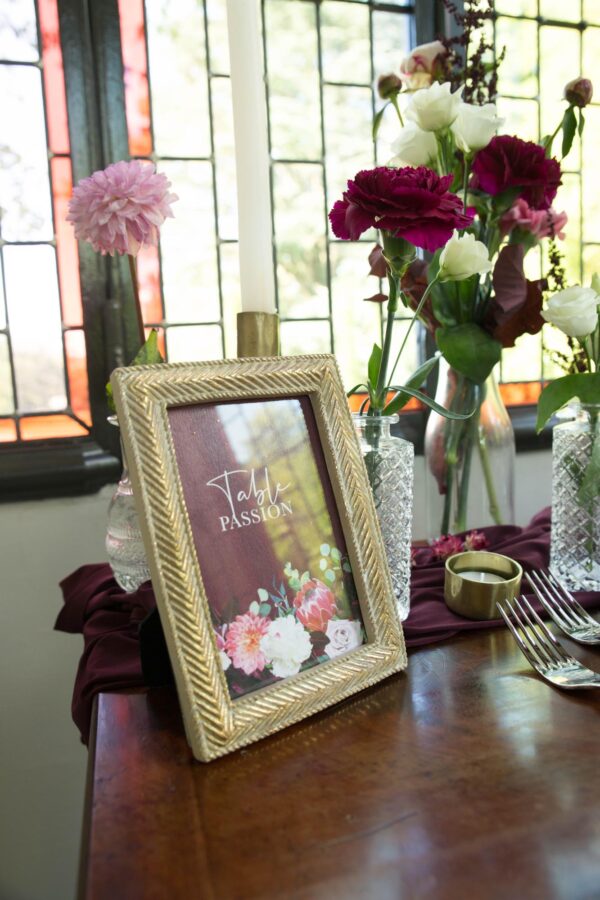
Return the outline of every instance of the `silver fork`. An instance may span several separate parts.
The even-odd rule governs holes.
[[[570,689],[600,687],[600,675],[588,669],[566,653],[526,598],[522,595],[520,602],[516,597],[511,605],[510,601],[498,602],[497,607],[523,654],[536,671],[547,681],[561,688]]]
[[[549,573],[541,572],[526,573],[528,581],[543,607],[562,631],[576,641],[585,644],[600,644],[600,624],[594,620],[572,595],[558,580],[551,571]]]

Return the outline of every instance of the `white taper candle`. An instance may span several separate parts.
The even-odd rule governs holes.
[[[237,177],[240,272],[242,311],[275,313],[275,289],[274,282],[267,118],[259,0],[227,0],[227,9]]]

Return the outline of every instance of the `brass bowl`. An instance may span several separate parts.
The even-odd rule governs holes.
[[[447,606],[454,612],[464,617],[475,620],[490,620],[500,618],[496,607],[497,601],[513,599],[519,592],[523,573],[522,568],[515,560],[503,555],[486,551],[468,551],[451,556],[446,560],[444,594]]]

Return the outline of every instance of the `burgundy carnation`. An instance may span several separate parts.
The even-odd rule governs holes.
[[[371,227],[382,229],[423,249],[433,252],[446,243],[456,229],[464,229],[472,223],[475,211],[464,212],[460,198],[448,190],[453,179],[452,175],[440,177],[427,167],[413,167],[398,168],[379,167],[360,172],[348,183],[348,189],[334,205],[329,215],[334,235],[344,240],[357,240],[361,234]]]
[[[548,209],[551,205],[561,181],[561,169],[556,159],[546,157],[544,149],[536,143],[522,140],[514,136],[501,135],[493,138],[487,146],[476,154],[473,166],[472,188],[482,190],[493,196],[497,195],[510,188],[519,188],[521,197],[527,202],[532,209]]]

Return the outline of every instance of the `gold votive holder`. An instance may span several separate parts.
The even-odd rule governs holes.
[[[279,317],[277,313],[254,312],[239,312],[237,316],[237,348],[238,358],[259,357],[271,357],[280,355],[279,324]]]
[[[444,594],[447,606],[454,612],[464,617],[475,620],[489,620],[499,618],[495,603],[504,600],[512,600],[519,593],[523,571],[519,563],[504,555],[486,551],[466,551],[449,557],[446,561]]]

